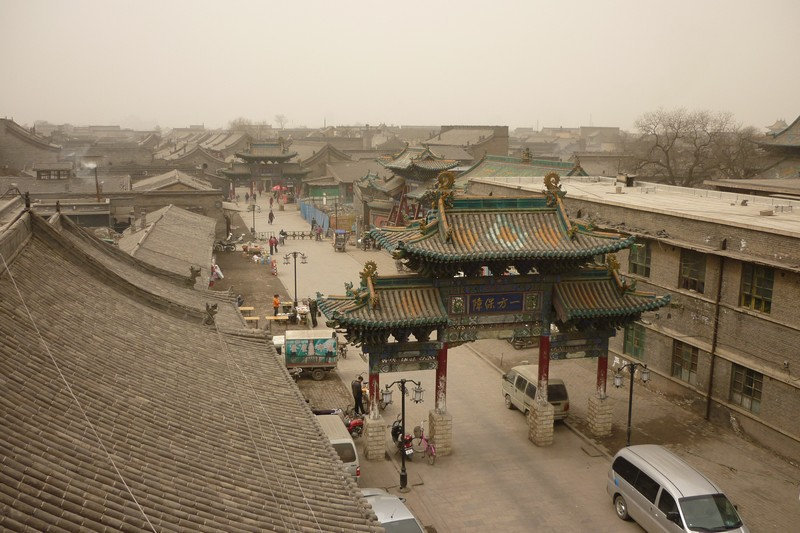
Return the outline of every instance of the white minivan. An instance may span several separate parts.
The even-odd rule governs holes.
[[[538,377],[538,365],[519,365],[510,369],[508,373],[502,375],[501,386],[501,393],[508,409],[516,408],[526,414],[530,411],[535,400]],[[565,383],[562,379],[552,378],[548,380],[547,394],[548,402],[554,406],[554,420],[562,420],[567,417],[569,409],[569,399]]]
[[[660,445],[636,445],[621,449],[615,456],[608,476],[607,491],[612,500],[617,516],[624,520],[633,519],[647,532],[730,532],[747,533],[748,529],[743,524],[735,507],[715,484],[680,458]]]
[[[335,414],[317,415],[316,417],[325,434],[344,465],[345,471],[357,482],[360,475],[360,467],[359,460],[355,444],[344,423],[341,417]]]

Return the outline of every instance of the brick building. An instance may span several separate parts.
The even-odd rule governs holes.
[[[471,154],[475,160],[479,159],[487,155],[507,156],[509,151],[509,137],[508,126],[484,126],[462,125],[447,125],[441,127],[440,133],[421,143],[425,146],[433,149],[438,146],[459,146]]]
[[[609,177],[572,177],[561,179],[567,194],[564,202],[571,215],[607,229],[636,235],[637,245],[619,255],[623,273],[641,289],[660,294],[668,291],[671,295],[670,307],[649,314],[611,339],[609,363],[636,360],[647,364],[654,379],[649,384],[692,410],[738,431],[788,457],[800,457],[800,364],[800,214],[799,201],[641,183],[628,187]],[[541,191],[542,181],[532,183],[530,177],[473,178],[468,187],[470,193],[519,196]]]

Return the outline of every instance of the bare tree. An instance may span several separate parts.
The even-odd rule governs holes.
[[[731,115],[727,113],[712,113],[708,111],[688,111],[682,108],[670,111],[659,110],[646,113],[637,120],[635,125],[640,134],[635,146],[636,166],[638,172],[654,179],[674,185],[693,186],[712,174],[714,167],[711,155],[716,134],[730,130],[732,122]]]
[[[720,133],[716,136],[711,155],[714,168],[723,178],[742,179],[752,177],[762,169],[764,157],[756,142],[759,132],[753,126],[743,127],[737,125],[729,131]]]
[[[229,130],[234,131],[241,132],[245,132],[249,131],[252,125],[252,121],[243,117],[239,117],[230,121],[228,126]]]
[[[288,118],[283,114],[276,114],[274,118],[275,121],[281,129],[284,129],[285,124],[288,122]]]

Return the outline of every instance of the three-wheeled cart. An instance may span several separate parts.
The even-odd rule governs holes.
[[[349,233],[345,230],[336,230],[334,234],[333,243],[334,250],[344,252],[346,251],[346,244],[349,237]]]
[[[286,365],[290,372],[300,370],[304,372],[309,372],[313,380],[322,380],[326,373],[336,368],[338,357],[338,339],[334,329],[318,329],[316,330],[289,330],[285,332],[283,349]]]

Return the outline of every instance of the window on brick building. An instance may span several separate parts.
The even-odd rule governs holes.
[[[651,250],[649,243],[637,243],[632,246],[630,250],[629,256],[628,273],[648,277],[650,276]]]
[[[689,345],[680,341],[673,340],[672,367],[671,375],[693,385],[697,385],[697,376],[698,348]]]
[[[737,364],[733,364],[731,391],[730,401],[754,413],[758,413],[760,409],[763,381],[763,375],[760,373]]]
[[[766,313],[770,313],[774,279],[774,271],[772,268],[745,263],[742,265],[742,271],[740,297],[740,306],[747,307],[760,312]]]
[[[679,288],[691,290],[701,293],[704,293],[704,287],[706,263],[706,257],[704,254],[690,250],[683,250],[681,254],[680,267]]]
[[[645,337],[645,327],[637,323],[633,323],[625,326],[624,332],[623,353],[639,359],[643,358]]]

